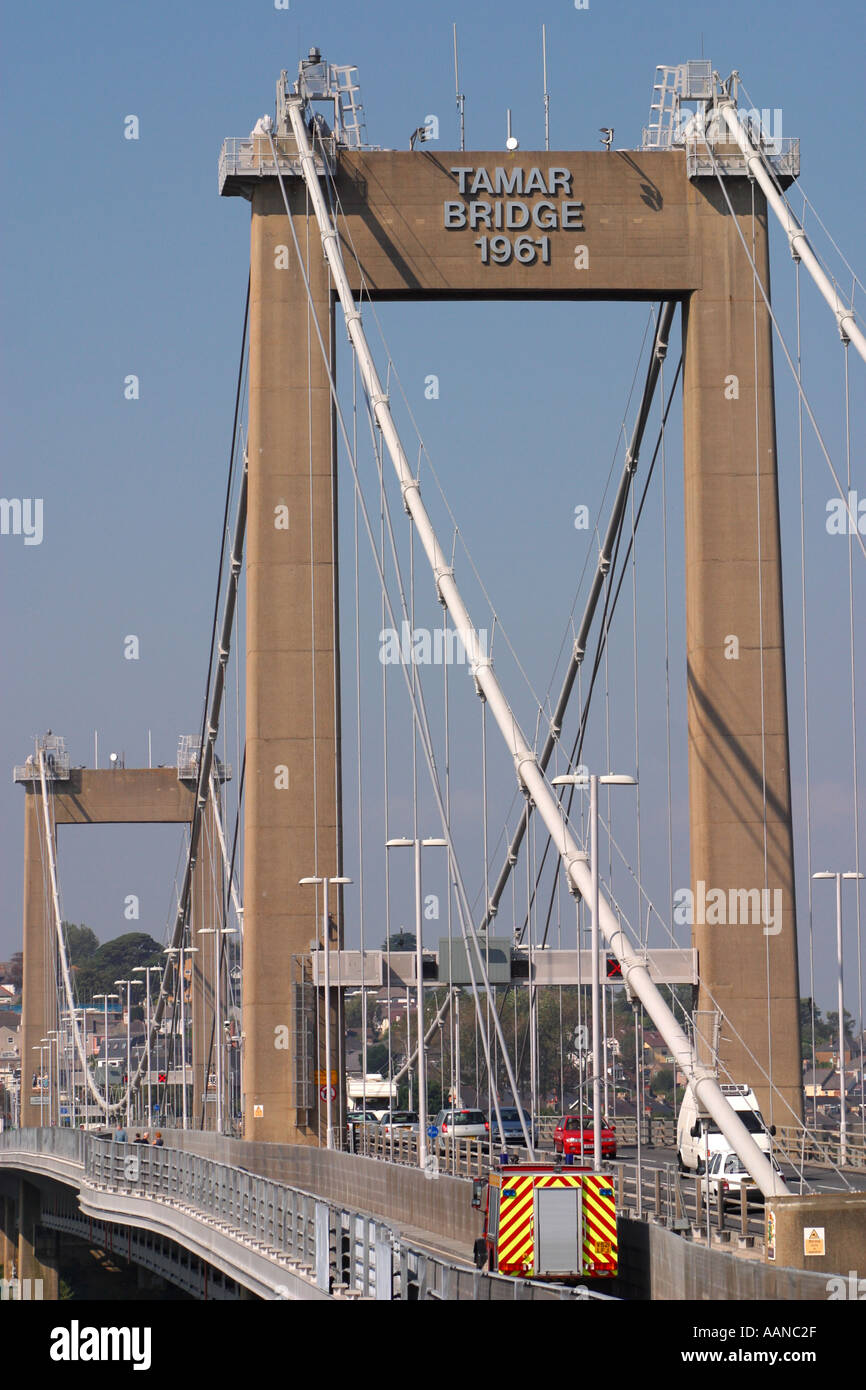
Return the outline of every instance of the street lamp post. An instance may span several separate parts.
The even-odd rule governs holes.
[[[839,1058],[838,1065],[840,1088],[840,1165],[845,1165],[847,1154],[847,1130],[844,1051],[844,1017],[841,885],[842,879],[862,880],[866,875],[850,871],[820,871],[812,874],[813,879],[835,879],[836,891],[837,981]]]
[[[598,785],[636,785],[636,779],[626,775],[610,774],[602,775],[590,774],[588,779],[590,792],[590,857],[591,879],[591,951],[592,979],[592,1046],[593,1066],[592,1089],[593,1113],[593,1163],[595,1171],[601,1170],[601,1120],[602,1046],[600,1025],[599,912]],[[587,786],[587,777],[580,775],[568,775],[553,779],[552,785],[568,785]]]
[[[147,1077],[147,1126],[148,1132],[152,1125],[152,1079],[151,1054],[150,1003],[150,976],[151,972],[161,973],[162,967],[158,966],[141,966],[133,968],[133,973],[140,973],[145,976],[146,998],[146,1055]]]
[[[52,1099],[49,1106],[54,1105],[53,1123],[60,1127],[60,1035],[57,1030],[49,1030],[47,1035],[49,1040],[49,1066],[50,1088],[49,1094]],[[53,1046],[54,1052],[54,1068],[52,1074],[52,1057],[51,1050]],[[52,1123],[51,1112],[48,1123]]]
[[[52,1095],[53,1085],[53,1071],[52,1066],[51,1043],[50,1038],[46,1036],[39,1041],[47,1049],[48,1055],[47,1083],[48,1105],[48,1126],[51,1127],[53,1122],[53,1099]]]
[[[92,1006],[81,1006],[76,1010],[82,1017],[84,1036],[84,1047],[85,1057],[82,1067],[82,1097],[85,1128],[89,1126],[90,1106],[90,1088],[88,1084],[89,1069],[87,1063],[87,1015],[99,1012]],[[74,1074],[73,1076],[73,1089],[74,1087]]]
[[[40,1067],[38,1075],[40,1102],[40,1128],[44,1126],[44,1090],[43,1083],[44,1061],[44,1040],[39,1046],[34,1045],[31,1050],[40,1052]]]
[[[184,1131],[188,1128],[188,1108],[186,1056],[187,1052],[186,1031],[185,995],[186,991],[185,956],[199,952],[198,947],[182,945],[178,947],[169,947],[163,952],[173,958],[179,954],[180,987],[181,1059],[182,1085],[182,1127]]]
[[[216,1083],[217,1091],[216,1101],[217,1107],[216,1126],[217,1132],[223,1133],[223,1042],[221,1004],[220,936],[234,935],[237,929],[226,927],[220,928],[206,927],[198,929],[198,935],[214,935],[215,1005]]]
[[[344,876],[329,877],[309,876],[298,881],[300,885],[323,884],[323,934],[324,956],[325,1022],[325,1060],[326,1082],[325,1089],[326,1111],[326,1148],[334,1149],[331,1050],[330,937],[328,898],[328,884],[343,885],[351,884],[352,880]]]
[[[103,1000],[104,1004],[104,1055],[105,1077],[106,1122],[109,1115],[109,1057],[108,1034],[108,999],[119,999],[118,995],[112,993],[100,994],[93,995],[94,1000]]]
[[[127,990],[126,1010],[127,1018],[126,1057],[126,1126],[128,1131],[131,1123],[131,1087],[130,1083],[131,1073],[131,987],[140,986],[142,982],[123,979],[113,982],[118,986],[126,986]]]
[[[427,1160],[427,1089],[424,1020],[422,916],[421,847],[447,847],[447,840],[440,838],[392,838],[386,842],[386,847],[414,847],[415,883],[416,976],[417,988],[418,1092],[419,1138],[419,1166],[426,1170]]]

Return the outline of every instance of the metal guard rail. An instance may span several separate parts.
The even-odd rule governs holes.
[[[252,1245],[274,1260],[299,1269],[320,1288],[334,1295],[395,1301],[518,1300],[609,1299],[582,1286],[542,1285],[484,1273],[435,1256],[405,1240],[399,1231],[381,1219],[327,1201],[315,1195],[186,1151],[98,1139],[81,1131],[58,1129],[11,1130],[0,1135],[0,1152],[48,1155],[80,1165],[86,1186],[149,1199],[194,1212],[240,1241]]]

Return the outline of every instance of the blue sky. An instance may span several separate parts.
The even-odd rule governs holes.
[[[457,146],[450,25],[458,20],[468,149],[502,147],[507,106],[524,149],[542,145],[540,23],[548,24],[552,148],[598,148],[598,127],[614,125],[616,146],[636,147],[648,114],[655,65],[706,55],[724,75],[737,66],[757,106],[781,110],[784,133],[801,137],[802,186],[855,268],[864,273],[862,10],[854,4],[729,3],[688,9],[668,3],[515,4],[318,4],[295,0],[286,12],[265,1],[156,4],[45,4],[6,8],[3,96],[3,496],[44,499],[44,540],[38,547],[0,536],[0,609],[4,649],[0,751],[7,770],[29,752],[32,737],[49,726],[65,735],[74,763],[93,764],[93,738],[143,764],[151,729],[155,762],[173,763],[178,735],[199,727],[248,256],[248,205],[217,197],[216,162],[223,137],[244,134],[273,103],[274,81],[316,42],[331,61],[358,64],[370,141],[400,149],[428,113],[440,116],[441,150]],[[610,466],[620,467],[619,429],[647,320],[646,305],[381,306],[380,319],[427,444],[499,615],[536,690],[546,691],[588,546],[572,524],[574,506],[585,501],[597,517]],[[825,533],[829,475],[814,446],[806,451],[814,866],[853,867],[846,542]],[[127,929],[121,905],[131,891],[142,897],[142,928],[163,936],[180,836],[166,827],[140,836],[107,827],[61,842],[65,912],[106,938]],[[640,724],[647,890],[663,906],[669,894],[664,802],[651,799],[665,775],[659,545],[645,540],[639,563]],[[776,354],[794,784],[800,852],[804,843],[796,413],[790,375]],[[844,467],[840,354],[831,317],[810,284],[804,284],[805,382],[835,461]],[[0,799],[3,892],[0,953],[16,950],[20,938],[22,795],[8,772]],[[668,455],[672,671],[682,662],[681,433],[675,408]],[[630,607],[611,648],[613,757],[633,758]],[[675,883],[686,881],[685,754],[674,754]],[[473,891],[480,889],[477,782],[458,789]],[[793,332],[792,277],[782,238],[775,232],[773,285],[785,332]],[[863,496],[863,365],[852,353],[854,478]],[[818,999],[833,1008],[829,900],[817,924]],[[364,695],[374,709],[378,615],[368,574]],[[846,1005],[857,1011],[852,893],[848,900]],[[477,744],[477,709],[454,714],[470,761]],[[368,944],[380,944],[382,909],[370,872]],[[496,798],[507,806],[512,786],[501,763],[491,775]],[[531,735],[531,699],[517,676],[511,687]],[[800,941],[806,943],[804,853],[799,853]],[[662,517],[654,488],[644,534],[659,537]],[[631,812],[621,811],[623,841],[632,863],[636,852]],[[423,379],[432,371],[442,379],[439,402],[424,402]],[[684,688],[673,680],[673,718],[682,730]],[[480,458],[465,443],[482,423],[487,452]],[[141,660],[123,660],[123,638],[139,636]],[[855,554],[855,590],[862,615],[864,559]],[[141,399],[124,401],[123,379],[140,377]],[[592,756],[605,756],[603,723],[593,724]],[[349,480],[343,488],[343,536],[351,537]],[[139,117],[140,139],[122,138],[127,115]],[[472,611],[483,626],[486,606],[475,590]],[[228,756],[236,762],[231,701]]]

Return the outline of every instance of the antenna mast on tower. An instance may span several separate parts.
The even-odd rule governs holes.
[[[460,93],[458,60],[457,27],[455,21],[453,28],[455,84],[456,103],[459,119],[460,141],[460,151],[465,150],[465,95]]]
[[[548,87],[547,68],[546,35],[546,27],[543,23],[542,28],[543,85],[544,89],[545,135],[545,150],[549,152],[550,146],[550,126],[549,122],[550,108],[550,99]]]

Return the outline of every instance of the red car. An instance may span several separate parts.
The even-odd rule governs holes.
[[[583,1123],[577,1115],[569,1115],[560,1120],[554,1132],[554,1153],[559,1154],[575,1154],[592,1159],[594,1150],[592,1118],[584,1117]],[[615,1130],[608,1121],[603,1119],[601,1129],[601,1148],[602,1158],[616,1158],[616,1139]]]

